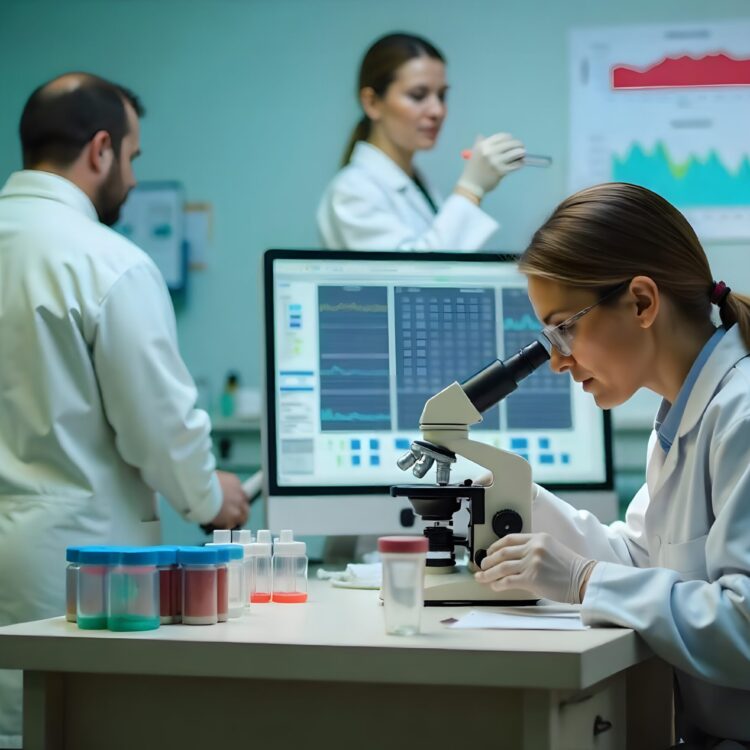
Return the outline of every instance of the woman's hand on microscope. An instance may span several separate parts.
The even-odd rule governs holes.
[[[527,534],[510,534],[492,544],[475,577],[477,581],[490,585],[497,592],[514,589],[524,590],[537,596],[557,601],[576,604],[581,602],[590,574],[597,561],[588,559],[574,552],[546,532]]]

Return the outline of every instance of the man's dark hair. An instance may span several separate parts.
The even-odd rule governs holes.
[[[141,118],[145,111],[138,97],[127,88],[90,74],[75,73],[66,75],[42,85],[33,92],[26,103],[21,117],[19,129],[22,147],[24,168],[31,168],[43,162],[49,162],[64,169],[74,162],[85,145],[101,130],[109,132],[115,156],[119,157],[123,137],[128,133],[128,127],[125,106],[126,100]],[[69,87],[60,86],[61,79],[70,76],[77,85]]]

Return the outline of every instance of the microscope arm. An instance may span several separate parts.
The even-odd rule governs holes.
[[[530,464],[518,455],[469,438],[469,426],[482,421],[481,413],[490,408],[515,390],[520,382],[549,359],[549,352],[537,340],[505,361],[497,360],[461,384],[455,382],[428,400],[421,415],[420,426],[424,439],[430,443],[447,449],[490,471],[493,483],[486,488],[481,512],[472,502],[471,568],[476,569],[476,561],[495,540],[512,530],[516,532],[529,532],[531,528],[532,481]],[[509,517],[513,520],[511,525],[506,524]]]

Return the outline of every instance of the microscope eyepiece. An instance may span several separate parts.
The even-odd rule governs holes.
[[[477,410],[481,413],[492,407],[515,390],[519,382],[532,373],[550,359],[550,354],[540,341],[534,341],[504,361],[497,360],[474,375],[460,385]]]

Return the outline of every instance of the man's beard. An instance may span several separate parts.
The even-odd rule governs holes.
[[[127,192],[123,187],[118,161],[114,161],[105,182],[101,185],[96,197],[95,205],[100,222],[108,226],[112,226],[118,221],[121,208],[127,197]]]

